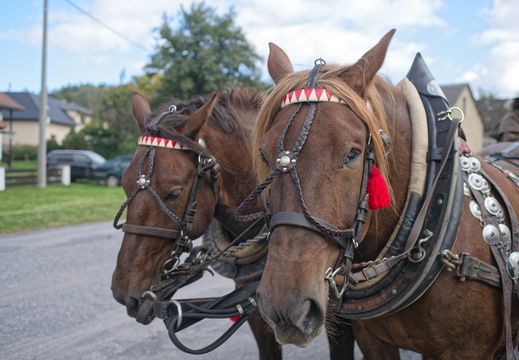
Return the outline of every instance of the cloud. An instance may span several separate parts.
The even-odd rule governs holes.
[[[447,23],[437,14],[443,7],[443,0],[421,1],[389,0],[358,1],[354,0],[321,2],[317,7],[314,0],[266,0],[258,1],[250,0],[237,3],[235,7],[237,14],[236,20],[258,52],[265,60],[268,56],[268,43],[273,42],[280,46],[289,56],[296,70],[311,67],[317,57],[322,57],[329,63],[347,64],[355,61],[379,41],[386,32],[393,28],[398,28],[397,34],[392,42],[383,72],[401,74],[408,70],[409,62],[423,45],[416,42],[403,43],[398,37],[398,33],[417,28],[444,27]],[[266,65],[263,65],[263,73],[267,74]]]
[[[316,56],[326,56],[330,61],[343,63],[354,60],[376,43],[383,34],[394,27],[401,29],[420,27],[445,26],[445,22],[436,14],[443,6],[443,0],[420,1],[396,0],[374,0],[370,1],[336,0],[323,2],[316,6],[314,0],[243,0],[216,0],[207,5],[216,8],[219,13],[227,13],[232,6],[237,13],[236,21],[260,55],[266,58],[268,54],[268,41],[276,42],[290,53],[296,63],[311,65]],[[176,1],[173,8],[170,0],[157,0],[146,2],[139,0],[120,0],[83,2],[74,0],[75,4],[107,26],[146,48],[151,52],[155,43],[153,29],[161,25],[163,12],[176,17],[182,4],[188,9],[193,0]],[[92,58],[99,54],[104,56],[107,52],[128,53],[143,51],[105,28],[69,3],[49,13],[48,46]],[[30,29],[15,35],[36,46],[41,43],[41,23],[37,23]]]
[[[478,78],[482,84],[489,84],[484,87],[490,87],[504,96],[509,97],[517,96],[519,93],[519,60],[519,23],[517,20],[517,14],[519,14],[519,2],[515,0],[494,0],[491,8],[485,9],[485,15],[489,19],[490,27],[481,33],[477,34],[474,38],[477,44],[490,45],[491,49],[490,55],[482,67],[485,72],[475,70],[479,73]]]
[[[312,0],[214,0],[205,4],[226,15],[232,6],[236,14],[236,22],[258,54],[266,61],[269,51],[268,42],[274,42],[285,50],[297,70],[310,68],[317,57],[322,57],[329,63],[349,64],[355,61],[375,44],[390,28],[396,28],[397,32],[391,43],[382,72],[398,82],[407,72],[416,52],[421,52],[426,58],[428,65],[436,69],[438,79],[468,82],[474,87],[478,86],[509,95],[519,93],[517,82],[519,51],[519,22],[515,18],[519,11],[519,0],[495,0],[475,19],[465,17],[463,6],[454,6],[444,0],[371,0],[367,1],[349,0],[328,0],[317,4]],[[51,70],[55,62],[65,74],[65,63],[81,65],[85,75],[102,82],[108,72],[116,78],[123,67],[129,76],[142,74],[142,68],[153,52],[158,34],[153,30],[161,25],[163,12],[167,12],[175,26],[181,4],[188,10],[195,0],[157,0],[145,2],[141,0],[71,0],[100,21],[140,45],[135,45],[108,30],[65,1],[54,3],[49,14],[49,31],[48,42]],[[37,49],[41,44],[41,17],[35,16],[22,26],[0,32],[0,39],[14,40]],[[452,39],[462,40],[465,52],[448,57]],[[471,23],[470,28],[484,28],[467,40],[465,23]],[[265,63],[260,63],[265,80],[269,79]],[[470,4],[470,11],[483,5]],[[89,66],[96,68],[94,73],[86,71]],[[26,27],[33,21],[33,28]],[[143,52],[140,46],[149,50]],[[106,71],[98,71],[102,66]]]

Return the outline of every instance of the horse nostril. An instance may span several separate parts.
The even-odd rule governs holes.
[[[126,302],[127,311],[128,315],[135,318],[137,316],[139,309],[139,300],[132,297]]]
[[[324,313],[317,304],[317,303],[310,299],[307,299],[289,308],[287,315],[290,320],[294,326],[298,328],[303,334],[308,335],[314,332],[316,328],[321,327],[324,322],[325,318],[325,314]]]
[[[277,322],[279,321],[279,317],[273,309],[273,307],[269,305],[267,300],[264,299],[261,295],[259,291],[257,291],[256,296],[256,300],[258,304],[258,308],[260,311],[260,313],[264,320],[272,327],[274,327]]]

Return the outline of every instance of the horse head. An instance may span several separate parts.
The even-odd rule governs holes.
[[[258,166],[258,176],[263,179],[268,173],[271,180],[269,193],[270,227],[269,254],[258,292],[259,308],[264,318],[274,330],[278,341],[305,347],[319,334],[327,318],[329,283],[325,279],[327,272],[344,273],[336,270],[343,266],[345,258],[352,258],[353,246],[360,244],[359,249],[365,247],[364,253],[374,251],[383,244],[364,246],[363,240],[368,232],[373,211],[367,208],[369,195],[366,191],[368,179],[375,171],[388,181],[390,163],[386,158],[387,144],[381,134],[387,134],[386,110],[391,107],[380,94],[386,81],[376,75],[383,63],[393,30],[352,66],[329,65],[318,59],[313,71],[293,72],[288,56],[277,45],[271,44],[268,62],[268,70],[276,85],[262,107],[253,139],[253,149],[258,149],[265,164]],[[385,210],[390,221],[398,221],[394,209],[388,206]],[[382,225],[379,236],[386,236],[386,226]],[[406,179],[404,175],[400,181],[406,186]],[[399,197],[397,207],[403,201]]]
[[[220,220],[225,222],[228,218],[232,218],[237,197],[244,197],[253,185],[245,186],[244,182],[254,183],[248,139],[237,126],[245,127],[255,120],[255,112],[250,109],[243,109],[232,106],[232,95],[213,96],[207,99],[200,97],[181,103],[162,112],[152,115],[147,100],[140,94],[134,91],[132,106],[133,115],[141,131],[139,142],[131,163],[124,173],[122,185],[128,197],[126,223],[118,226],[123,228],[124,235],[112,281],[112,292],[116,300],[126,306],[129,316],[137,316],[139,309],[139,299],[144,292],[167,277],[178,264],[180,255],[191,250],[193,240],[201,236],[209,226],[217,211]],[[236,119],[219,126],[215,118],[232,117]],[[242,172],[251,174],[237,179]]]

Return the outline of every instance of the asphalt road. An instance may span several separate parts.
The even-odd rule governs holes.
[[[163,323],[158,320],[147,326],[142,325],[126,315],[125,309],[112,298],[110,287],[111,278],[123,234],[112,228],[111,221],[32,232],[0,236],[0,359],[33,360],[43,359],[52,360],[155,359],[196,360],[205,359],[227,360],[236,359],[258,359],[258,351],[252,333],[246,324],[223,345],[211,353],[199,356],[186,354],[178,350],[170,341]],[[206,320],[179,333],[179,338],[191,347],[200,348],[223,333],[232,324],[227,320]],[[226,294],[234,288],[232,281],[219,276],[206,275],[203,279],[179,293],[177,297],[210,297]],[[322,335],[304,350],[293,346],[283,346],[284,359],[327,359],[329,354],[326,337]],[[409,352],[401,352],[404,360],[421,359],[417,355]],[[361,359],[361,355],[358,351],[356,358]]]

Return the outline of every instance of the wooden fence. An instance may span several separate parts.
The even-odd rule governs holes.
[[[6,187],[10,187],[28,185],[37,185],[37,169],[15,170],[5,170],[4,168],[0,168],[0,191],[5,190]],[[57,183],[70,184],[70,167],[67,169],[59,168],[47,169],[47,183]],[[68,176],[68,179],[64,178]]]

